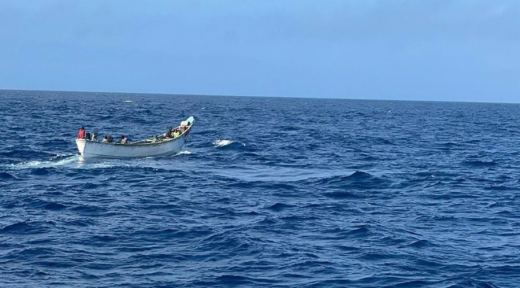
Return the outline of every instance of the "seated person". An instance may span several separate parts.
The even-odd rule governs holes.
[[[108,141],[108,137],[106,134],[103,138],[102,143],[107,143]]]
[[[120,139],[115,143],[118,144],[126,144],[126,140],[127,141],[125,136],[123,134]]]
[[[164,138],[171,138],[172,136],[171,137],[172,133],[172,127],[169,127],[165,134],[164,133]]]

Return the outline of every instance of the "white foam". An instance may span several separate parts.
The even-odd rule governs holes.
[[[181,151],[176,154],[177,155],[188,155],[192,154],[192,152],[187,150],[183,151]]]
[[[60,154],[56,154],[53,158],[63,157],[68,156],[73,156],[73,154],[67,153],[58,153]]]
[[[233,143],[235,143],[235,141],[224,139],[220,140],[216,140],[211,143],[214,145],[216,146],[214,147],[222,147],[227,146]],[[244,143],[239,143],[243,146],[246,146],[246,144]]]
[[[132,103],[135,101],[130,100],[126,100],[123,102],[128,103]]]
[[[57,161],[36,161],[38,160],[32,161],[24,162],[17,164],[11,164],[10,167],[14,169],[18,169],[39,168],[47,168],[63,166],[71,164],[77,161],[78,160],[78,156],[73,156]]]
[[[103,163],[99,163],[89,164],[84,164],[84,166],[80,168],[86,169],[90,169],[89,168],[93,169],[106,168],[121,167],[125,167],[123,166],[118,166],[110,163],[106,163],[107,162]]]
[[[217,147],[223,147],[231,144],[235,142],[231,140],[227,140],[225,139],[223,140],[216,140],[212,142],[214,143],[211,143]]]

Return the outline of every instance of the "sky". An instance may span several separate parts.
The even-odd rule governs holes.
[[[510,102],[520,103],[520,0],[514,0],[206,0],[66,0],[0,0],[0,89],[11,89],[221,95],[369,99]]]

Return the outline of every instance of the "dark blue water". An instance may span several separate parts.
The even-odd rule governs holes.
[[[520,105],[226,97],[47,92],[0,91],[0,287],[64,286],[69,287],[195,287],[201,286],[292,287],[520,287]],[[134,141],[161,132],[191,115],[196,119],[189,141],[180,154],[174,156],[129,160],[84,160],[77,157],[74,139],[81,124],[90,132],[130,135]]]

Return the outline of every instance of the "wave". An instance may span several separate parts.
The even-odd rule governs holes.
[[[88,205],[84,204],[82,205],[78,205],[69,209],[80,215],[85,216],[93,217],[96,216],[100,216],[105,214],[109,211],[106,208],[93,205]]]
[[[338,176],[334,176],[316,179],[311,179],[307,180],[308,184],[320,185],[331,188],[352,188],[375,189],[388,188],[392,182],[390,180],[375,176],[369,173],[360,171],[357,171],[349,175]]]
[[[68,225],[82,227],[92,226],[96,224],[96,222],[90,218],[79,218],[81,219],[77,219],[66,221],[64,222]]]
[[[223,147],[231,144],[234,143],[233,141],[229,140],[216,140],[211,143],[217,147]]]
[[[54,153],[41,151],[28,150],[20,149],[15,149],[10,151],[4,152],[0,152],[0,157],[4,158],[13,159],[27,160],[37,158],[48,158],[55,155]]]
[[[499,287],[490,282],[476,280],[470,279],[466,279],[456,284],[446,287],[449,288],[497,288]]]
[[[238,275],[226,274],[222,274],[224,275],[217,276],[215,282],[199,283],[196,284],[202,284],[197,286],[215,286],[216,283],[218,287],[221,285],[228,286],[232,286],[243,285],[251,287],[260,286],[273,286],[281,281],[276,280],[271,277],[249,277]],[[252,263],[247,263],[250,264]]]
[[[492,186],[488,186],[483,188],[484,190],[501,191],[516,191],[517,189],[518,188],[502,185],[494,185]]]
[[[51,160],[34,160],[20,163],[16,164],[10,164],[6,166],[12,169],[24,169],[45,168],[52,168],[62,166],[66,166],[71,164],[77,162],[79,156],[69,154],[63,155],[65,154],[59,154],[52,157],[51,156]]]
[[[18,178],[11,174],[6,172],[0,172],[0,179],[5,180],[18,180]]]
[[[468,166],[475,167],[490,167],[495,166],[498,164],[493,160],[472,160],[470,161],[464,161],[463,164]]]
[[[216,140],[211,143],[216,147],[225,147],[234,144],[233,146],[246,146],[246,144],[244,143],[239,143],[231,140],[224,139],[220,140]]]
[[[54,169],[63,167],[68,168],[88,170],[97,169],[151,169],[155,172],[166,171],[177,171],[180,169],[171,169],[170,164],[166,167],[162,167],[162,164],[156,160],[161,158],[152,157],[139,159],[134,159],[130,160],[93,158],[94,159],[85,159],[80,156],[72,154],[57,154],[50,158],[50,160],[35,160],[17,163],[1,165],[9,170],[31,170],[30,174],[37,175],[46,175]],[[178,153],[175,155],[189,155],[193,153],[187,150]],[[0,174],[0,180],[3,177],[9,178],[9,175],[14,176],[8,173],[4,172],[4,174]]]
[[[245,284],[252,285],[253,283],[250,278],[238,275],[229,275],[226,274],[219,276],[215,279],[218,284],[223,285],[236,285],[240,284],[245,285]]]
[[[321,233],[316,237],[317,239],[336,240],[344,239],[349,238],[365,237],[373,233],[374,229],[370,225],[366,224],[362,224],[354,227],[349,227],[350,229],[341,228],[337,228],[326,230]]]
[[[0,234],[36,234],[45,233],[47,230],[47,226],[51,225],[54,226],[55,224],[54,222],[50,221],[43,222],[39,221],[32,222],[28,220],[24,221],[20,221],[0,228]]]
[[[435,145],[434,147],[436,147],[440,150],[449,151],[459,150],[463,150],[466,148],[461,143],[453,142],[449,141],[449,142],[440,143]]]
[[[336,191],[338,192],[333,192],[325,193],[324,195],[331,198],[340,199],[355,199],[366,198],[369,196],[357,193],[342,191]]]
[[[39,168],[32,169],[30,173],[33,175],[37,175],[42,176],[48,175],[50,173],[50,169],[52,169],[53,168],[37,167]]]
[[[430,247],[437,246],[431,242],[423,239],[424,240],[417,240],[405,245],[399,247],[407,247],[419,249],[422,248],[426,248]]]
[[[277,212],[279,212],[288,208],[290,208],[294,206],[292,205],[281,203],[276,203],[272,205],[266,208],[268,209]]]
[[[83,189],[95,189],[99,187],[99,185],[88,182],[84,184],[80,187]]]
[[[67,208],[67,206],[62,204],[50,201],[41,200],[37,199],[28,204],[29,207],[34,208],[40,208],[48,210],[61,210]]]

